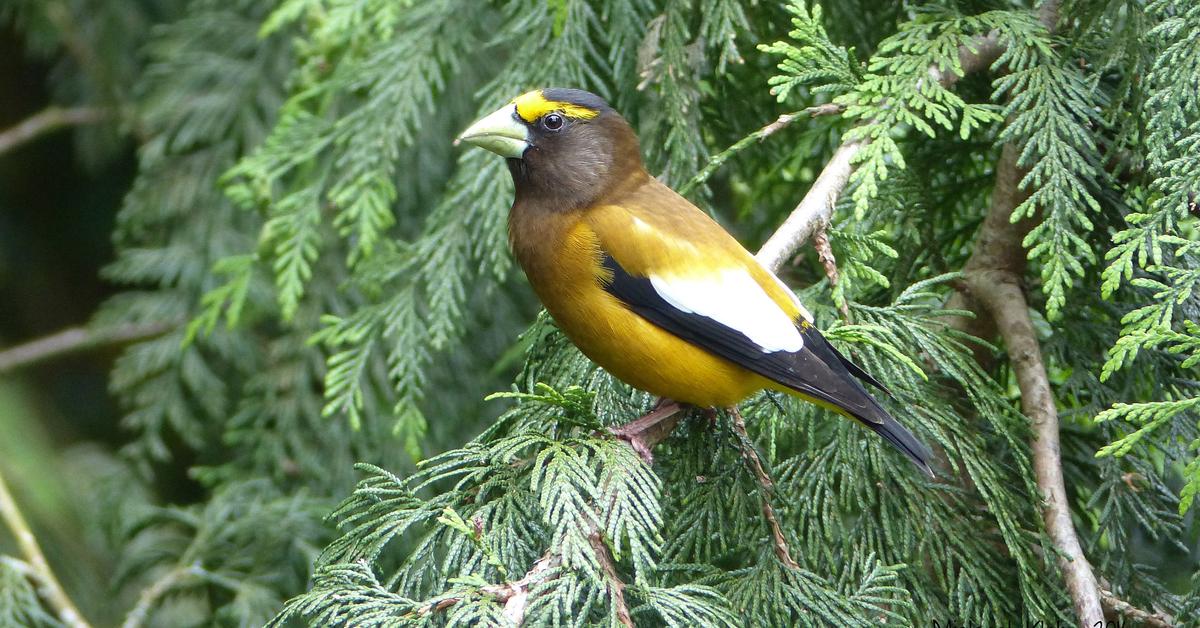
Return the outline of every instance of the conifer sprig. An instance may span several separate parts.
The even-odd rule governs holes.
[[[923,624],[936,617],[985,626],[1002,617],[1058,625],[1073,619],[1030,458],[1030,423],[1018,410],[1010,349],[955,305],[994,185],[1000,145],[1019,146],[1027,200],[1012,214],[1034,230],[1005,257],[1033,269],[1020,277],[1057,414],[1069,513],[1110,613],[1191,618],[1200,599],[1176,573],[1192,570],[1188,510],[1200,489],[1200,411],[1195,172],[1200,171],[1200,9],[1180,0],[1068,2],[1052,36],[1031,10],[1009,8],[972,15],[944,0],[925,5],[694,0],[413,1],[409,0],[154,1],[19,0],[0,6],[0,20],[19,31],[28,51],[56,67],[48,82],[54,104],[112,112],[76,135],[85,161],[136,143],[139,170],[112,235],[117,255],[105,275],[123,286],[92,324],[150,326],[167,332],[129,345],[109,381],[124,413],[123,458],[92,449],[65,451],[57,480],[87,528],[63,553],[93,556],[57,573],[98,573],[63,584],[96,624],[240,624],[491,625],[840,625]],[[743,403],[745,431],[725,414],[682,416],[655,445],[653,466],[605,430],[645,413],[655,402],[591,365],[538,309],[506,250],[504,221],[512,190],[501,160],[450,146],[454,135],[476,117],[531,87],[585,87],[609,100],[638,129],[650,171],[674,185],[704,186],[696,196],[747,245],[762,240],[795,215],[806,220],[764,258],[804,300],[831,341],[893,391],[880,401],[939,454],[933,481],[841,418],[783,395],[763,394]],[[0,555],[0,624],[54,624],[23,561]],[[802,242],[822,227],[840,271],[835,285]]]

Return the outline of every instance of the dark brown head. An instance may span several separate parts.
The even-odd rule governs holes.
[[[490,150],[507,158],[519,198],[548,202],[560,210],[586,206],[601,198],[608,190],[631,175],[643,172],[637,139],[628,123],[600,97],[582,90],[557,88],[530,91],[518,97],[504,107],[480,120],[463,132],[458,139]]]

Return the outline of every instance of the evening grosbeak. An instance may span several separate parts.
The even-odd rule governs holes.
[[[599,96],[577,89],[544,89],[528,92],[470,126],[458,139],[504,156],[515,184],[515,200],[509,216],[509,244],[538,296],[563,331],[591,360],[628,384],[664,398],[704,408],[730,407],[759,390],[770,389],[796,395],[855,419],[884,438],[928,473],[928,450],[866,391],[859,380],[883,390],[879,382],[836,350],[813,325],[813,317],[786,286],[709,216],[647,172],[641,159],[638,140],[630,125]]]

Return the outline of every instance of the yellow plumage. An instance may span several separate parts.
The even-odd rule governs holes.
[[[727,407],[774,383],[677,337],[642,318],[602,287],[610,278],[600,263],[602,250],[607,252],[629,272],[643,276],[652,273],[697,278],[724,268],[747,268],[761,277],[760,284],[793,320],[802,315],[795,301],[744,248],[708,216],[651,177],[630,186],[630,192],[613,197],[612,203],[547,216],[531,215],[516,207],[510,222],[510,241],[538,296],[564,332],[589,358],[623,381],[653,394],[703,407]],[[677,240],[668,235],[675,229],[684,229],[689,239]]]
[[[473,125],[460,137],[506,157],[518,192],[509,219],[510,244],[532,287],[565,334],[594,362],[630,385],[670,400],[702,407],[727,407],[766,387],[797,395],[857,420],[889,441],[927,471],[928,451],[867,392],[859,381],[882,388],[877,381],[831,346],[812,325],[812,318],[793,293],[708,215],[645,172],[636,138],[627,122],[597,96],[576,90],[538,90],[527,93]]]

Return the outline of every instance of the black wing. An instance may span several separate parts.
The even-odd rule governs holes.
[[[893,419],[853,377],[858,377],[882,390],[886,390],[878,381],[843,356],[811,325],[804,323],[798,326],[804,342],[802,350],[794,352],[779,351],[767,352],[743,333],[706,316],[677,309],[658,294],[649,278],[631,275],[605,252],[602,258],[602,266],[612,273],[612,279],[603,287],[638,315],[680,338],[751,371],[814,399],[841,409],[869,427],[902,451],[927,472],[929,453],[906,429]]]

